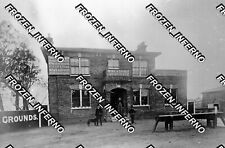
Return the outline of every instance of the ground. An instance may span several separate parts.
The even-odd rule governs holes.
[[[134,124],[135,128],[135,133],[130,134],[117,122],[108,122],[103,124],[103,126],[94,126],[92,123],[89,128],[86,124],[64,125],[66,130],[63,134],[59,134],[53,127],[49,127],[32,129],[24,131],[20,131],[0,134],[0,148],[3,148],[11,143],[15,148],[74,148],[80,144],[81,144],[86,148],[145,148],[151,144],[158,148],[216,148],[218,145],[223,144],[225,145],[225,127],[222,125],[214,129],[212,128],[207,128],[203,134],[198,133],[196,129],[192,128],[187,121],[183,121],[175,122],[174,126],[174,131],[168,132],[164,131],[164,124],[160,122],[155,133],[152,133],[152,129],[155,121],[153,120],[139,120]]]

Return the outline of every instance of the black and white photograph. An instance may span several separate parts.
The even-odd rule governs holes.
[[[0,0],[0,148],[225,148],[225,12],[225,0],[88,0]]]

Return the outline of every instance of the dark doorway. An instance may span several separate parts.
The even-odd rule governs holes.
[[[111,90],[110,99],[110,103],[114,109],[116,109],[118,112],[120,109],[120,107],[119,107],[122,103],[122,116],[125,113],[127,113],[127,91],[125,89],[121,88],[115,88],[117,89],[113,89]],[[122,102],[121,103],[121,104],[118,103]],[[119,99],[120,97],[120,101]]]
[[[195,113],[195,106],[194,102],[188,102],[188,107],[187,105],[188,111],[188,112],[192,114],[193,113]]]

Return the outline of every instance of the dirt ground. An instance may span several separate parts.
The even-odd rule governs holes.
[[[134,124],[135,128],[135,133],[130,134],[117,122],[108,122],[103,124],[103,126],[95,126],[91,125],[89,128],[86,124],[65,125],[65,131],[63,134],[59,134],[53,127],[49,127],[33,129],[23,131],[0,134],[0,148],[3,148],[11,143],[15,148],[74,148],[80,144],[81,144],[86,148],[145,148],[151,144],[158,148],[216,148],[218,145],[223,144],[225,145],[225,127],[222,125],[214,129],[212,128],[207,128],[203,134],[198,133],[187,121],[180,121],[174,123],[174,131],[170,131],[168,132],[164,131],[164,124],[160,122],[155,133],[152,133],[152,129],[154,124],[154,120],[139,120]]]

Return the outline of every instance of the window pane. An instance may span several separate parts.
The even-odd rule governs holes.
[[[82,107],[90,107],[90,99],[88,91],[82,90]]]
[[[81,58],[80,60],[81,66],[89,66],[89,59],[85,59]]]
[[[140,61],[140,67],[144,67],[147,68],[147,61]]]
[[[147,96],[142,96],[141,99],[141,104],[144,105],[148,105]]]
[[[115,68],[119,68],[119,60],[108,60],[108,69]]]
[[[133,93],[134,97],[133,98],[133,104],[136,105],[140,105],[140,91],[138,90],[134,90]]]
[[[71,67],[71,74],[79,74],[79,67]]]
[[[145,68],[140,68],[140,75],[142,76],[146,76],[147,74],[147,69]]]
[[[70,58],[70,62],[71,66],[77,66],[78,67],[79,66],[79,62],[78,58]]]
[[[139,68],[133,68],[133,75],[138,76],[139,74]]]
[[[139,67],[139,61],[134,61],[132,65],[134,67]]]
[[[89,74],[89,67],[81,67],[80,69],[80,73],[83,74]]]
[[[80,90],[72,90],[72,107],[80,107]]]

